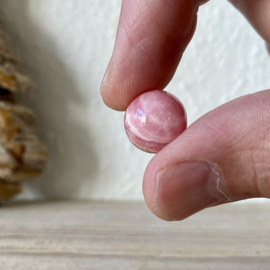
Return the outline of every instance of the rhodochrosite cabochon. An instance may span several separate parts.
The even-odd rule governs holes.
[[[158,90],[154,90],[145,93],[136,98],[129,106],[126,112],[124,121],[126,133],[131,142],[138,148],[149,153],[156,153],[180,135],[187,127],[187,121],[185,109],[180,101],[173,95],[164,91]]]

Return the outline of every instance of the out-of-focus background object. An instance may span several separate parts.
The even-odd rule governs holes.
[[[50,155],[49,165],[42,176],[26,184],[24,191],[19,198],[42,198],[46,197],[92,199],[143,199],[141,185],[144,169],[152,156],[139,151],[130,143],[125,134],[123,122],[123,113],[114,112],[104,105],[99,94],[99,86],[112,52],[121,4],[121,0],[1,0],[1,17],[4,23],[4,29],[11,36],[13,45],[25,60],[25,69],[36,84],[36,91],[25,95],[20,94],[20,101],[32,108],[37,116],[39,125],[38,135],[48,148]],[[187,110],[189,124],[210,110],[234,98],[269,87],[270,62],[263,42],[242,16],[226,1],[213,1],[200,8],[198,26],[195,36],[183,57],[181,64],[172,82],[166,90],[177,96],[183,103]]]
[[[24,74],[19,71],[18,66],[20,58],[12,48],[8,37],[0,29],[0,201],[9,199],[20,191],[21,181],[37,177],[42,171],[47,161],[47,152],[45,148],[35,135],[36,125],[36,119],[31,109],[27,107],[17,103],[14,92],[27,92],[33,89],[32,81]]]

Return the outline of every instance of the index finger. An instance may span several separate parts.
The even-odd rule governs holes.
[[[196,25],[199,2],[205,2],[207,1],[189,0],[123,0],[121,13],[114,50],[105,76],[101,88],[101,94],[105,103],[113,109],[121,111],[126,109],[133,99],[144,92],[151,90],[165,88],[172,78],[181,59],[183,53],[194,33]]]

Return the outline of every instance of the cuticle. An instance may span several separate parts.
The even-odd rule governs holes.
[[[218,177],[217,181],[216,182],[217,186],[217,190],[223,195],[225,196],[227,200],[224,201],[227,202],[232,201],[228,194],[225,193],[220,187],[220,182],[221,180],[225,181],[220,167],[217,163],[209,162],[208,163],[210,166],[212,170]]]

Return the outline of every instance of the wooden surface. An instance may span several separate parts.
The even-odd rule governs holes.
[[[160,220],[153,215],[143,203],[123,202],[40,202],[36,203],[15,203],[11,205],[2,206],[0,218],[0,269],[55,270],[78,270],[82,269],[113,270],[168,270],[172,269],[197,270],[224,270],[232,269],[241,270],[270,269],[270,204],[234,204],[208,209],[184,221],[170,223]]]

